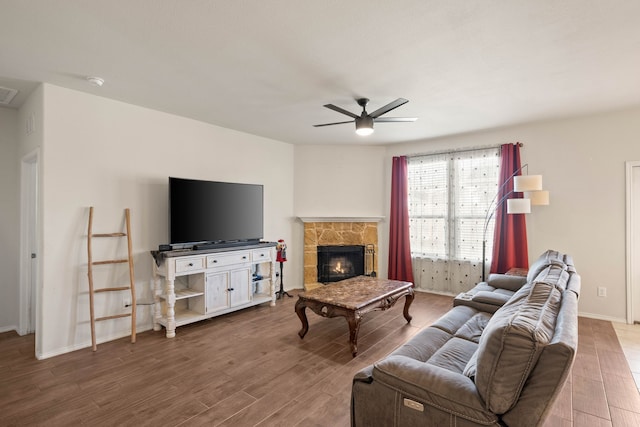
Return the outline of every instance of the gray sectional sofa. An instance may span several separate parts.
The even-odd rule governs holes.
[[[580,287],[580,279],[569,256],[550,250],[542,254],[531,266],[527,278],[491,276],[488,282],[479,283],[466,298],[457,299],[453,308],[431,326],[425,328],[384,359],[358,372],[353,379],[351,410],[352,426],[471,426],[479,425],[502,426],[535,426],[543,422],[570,372],[577,348],[577,304]]]

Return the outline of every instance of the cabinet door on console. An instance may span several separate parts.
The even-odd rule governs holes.
[[[211,313],[229,307],[229,293],[228,289],[230,286],[228,272],[226,272],[207,274],[206,278],[205,301],[205,314]]]
[[[252,293],[251,290],[251,268],[248,266],[229,271],[231,288],[232,289],[229,293],[230,302],[229,302],[231,307],[250,302]]]

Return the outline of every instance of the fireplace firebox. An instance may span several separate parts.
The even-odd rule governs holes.
[[[335,282],[364,274],[364,263],[365,245],[327,245],[317,247],[317,260],[318,282],[323,283]]]

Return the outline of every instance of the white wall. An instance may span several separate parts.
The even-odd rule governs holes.
[[[519,141],[524,143],[523,158],[530,166],[529,173],[543,173],[545,187],[551,191],[551,206],[537,208],[528,218],[530,258],[550,247],[572,254],[583,280],[580,313],[602,318],[625,320],[625,275],[624,160],[640,160],[640,109],[519,126],[394,146],[294,146],[99,97],[45,84],[37,90],[18,113],[0,114],[2,167],[10,150],[3,141],[20,139],[19,149],[13,148],[13,164],[1,172],[17,177],[21,157],[41,146],[41,223],[42,243],[41,305],[38,322],[37,357],[46,357],[90,345],[86,268],[86,229],[88,206],[96,206],[96,229],[110,230],[121,225],[123,207],[131,207],[137,285],[142,296],[148,295],[151,266],[150,250],[167,241],[167,177],[171,175],[201,179],[260,183],[265,185],[265,238],[269,240],[285,239],[289,247],[284,286],[289,289],[302,287],[302,226],[296,216],[385,216],[380,229],[379,275],[386,278],[391,156],[491,145]],[[125,323],[114,328],[101,328],[99,338],[105,339],[129,333]],[[36,115],[36,133],[26,137],[21,130],[29,114]],[[17,207],[17,187],[0,186],[2,204],[13,196]],[[17,285],[4,287],[0,291],[3,308],[7,297],[17,299]],[[140,329],[152,326],[148,309],[140,308]],[[596,296],[597,286],[607,286],[609,295],[604,299]],[[12,232],[17,233],[19,219],[15,217]]]
[[[0,108],[0,201],[0,262],[0,314],[0,332],[17,329],[19,318],[18,304],[19,294],[19,276],[18,261],[19,229],[16,225],[19,220],[20,201],[19,184],[20,172],[19,157],[18,114],[17,110],[6,108]]]
[[[168,241],[167,176],[264,184],[265,194],[265,239],[274,241],[280,238],[291,241],[293,217],[293,147],[287,144],[120,102],[45,84],[44,89],[44,131],[42,155],[42,209],[43,215],[42,300],[41,353],[37,357],[46,357],[90,345],[90,335],[86,267],[86,231],[89,205],[95,207],[94,231],[106,232],[119,230],[122,224],[123,208],[131,208],[136,280],[139,297],[150,300],[151,257],[149,251]],[[99,323],[98,341],[128,334],[128,320]],[[150,308],[139,306],[139,328],[151,328]],[[114,299],[98,309],[118,309],[121,302]],[[293,265],[291,274],[300,274]],[[297,251],[296,244],[292,242],[292,250]]]
[[[386,277],[387,265],[387,244],[381,244],[389,239],[381,235],[381,230],[388,219],[389,211],[385,206],[384,175],[384,168],[386,147],[372,146],[334,145],[330,146],[298,145],[295,148],[295,183],[294,190],[295,214],[299,217],[385,217],[379,225],[379,251],[378,258],[380,266],[376,266],[381,277]],[[303,244],[303,225],[299,220],[296,225],[294,237],[296,243]],[[303,264],[303,253],[293,253],[295,263]],[[302,270],[296,280],[299,288],[303,282]]]
[[[525,144],[522,150],[523,163],[529,163],[529,174],[543,174],[543,186],[550,191],[550,206],[533,207],[533,213],[527,216],[529,250],[530,260],[547,249],[555,249],[572,255],[577,269],[582,279],[582,292],[580,297],[579,308],[582,315],[625,322],[626,316],[625,251],[625,161],[640,160],[640,108],[612,113],[530,124],[409,144],[395,145],[388,148],[384,174],[387,181],[385,199],[388,207],[391,156],[421,153],[445,149],[494,145],[519,141]],[[607,287],[607,298],[597,297],[597,286]]]

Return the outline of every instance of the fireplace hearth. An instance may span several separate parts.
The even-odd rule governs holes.
[[[365,274],[364,268],[365,250],[365,245],[326,245],[317,247],[317,259],[318,283],[330,283]]]

